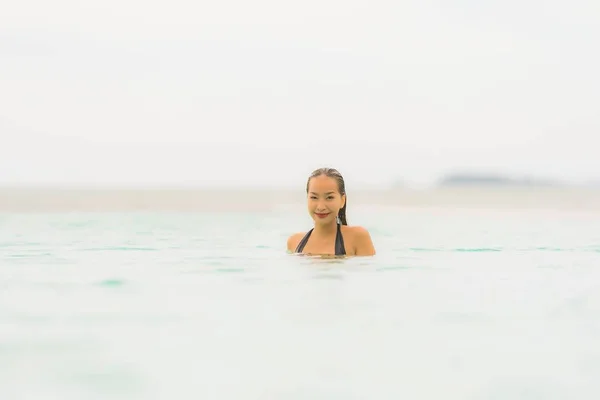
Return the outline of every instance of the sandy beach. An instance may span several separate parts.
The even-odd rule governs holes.
[[[39,187],[17,188],[0,187],[0,212],[57,212],[80,211],[85,212],[126,211],[264,211],[304,204],[305,196],[304,190],[276,189],[252,189],[170,188],[166,189],[156,188],[43,188]],[[349,207],[373,206],[416,208],[488,208],[511,209],[547,209],[600,212],[600,188],[521,188],[493,187],[453,187],[417,190],[413,189],[399,189],[355,190],[348,194]]]

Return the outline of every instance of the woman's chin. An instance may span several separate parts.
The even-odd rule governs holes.
[[[322,218],[315,216],[313,218],[315,224],[322,225],[327,225],[332,224],[335,219],[335,218],[330,217]]]

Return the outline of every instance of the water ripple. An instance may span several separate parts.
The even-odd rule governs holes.
[[[160,249],[152,247],[134,246],[109,246],[105,247],[83,248],[79,250],[81,251],[136,251],[159,251]]]

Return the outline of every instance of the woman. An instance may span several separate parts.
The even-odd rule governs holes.
[[[288,239],[287,244],[288,252],[316,255],[357,256],[371,256],[376,254],[369,232],[365,228],[358,226],[348,227],[346,217],[347,202],[344,179],[338,171],[332,168],[321,168],[316,170],[310,175],[307,184],[308,211],[314,222],[314,228],[306,233],[302,232],[291,235]]]

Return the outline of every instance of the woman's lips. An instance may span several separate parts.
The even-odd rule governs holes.
[[[325,218],[331,213],[315,213],[316,216],[320,218]]]

